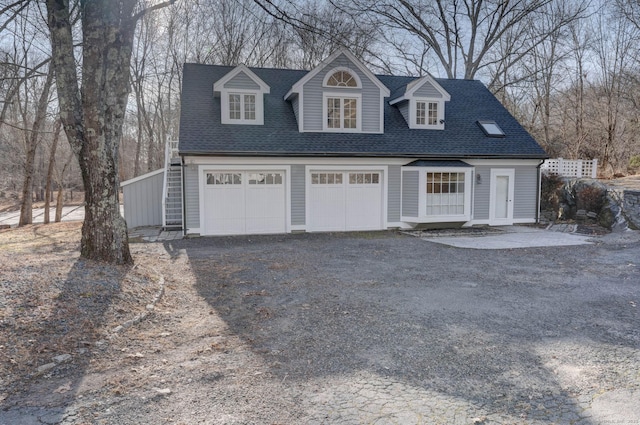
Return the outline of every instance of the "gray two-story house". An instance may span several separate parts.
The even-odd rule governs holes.
[[[180,225],[187,234],[213,235],[372,230],[423,226],[532,223],[538,219],[539,166],[548,155],[479,81],[375,75],[349,51],[337,51],[312,71],[184,64],[179,144],[166,172],[153,175],[164,180],[164,225]],[[171,174],[178,183],[174,195],[182,198],[171,206]],[[169,218],[171,208],[177,210],[174,218]]]

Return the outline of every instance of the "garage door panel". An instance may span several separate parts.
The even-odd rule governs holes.
[[[337,172],[329,172],[315,171],[310,174],[311,180],[309,199],[309,230],[314,231],[376,230],[382,229],[382,194],[381,173],[376,171],[354,172],[341,171]]]
[[[350,230],[371,230],[380,229],[382,217],[381,214],[381,189],[379,185],[357,186],[350,185],[347,190],[346,213],[346,227]]]
[[[205,172],[204,233],[210,235],[252,234],[267,233],[284,233],[286,229],[286,198],[284,180],[284,172],[271,172],[240,171],[236,172]]]
[[[339,231],[345,229],[344,199],[344,184],[335,184],[333,185],[316,185],[312,190],[310,198],[309,211],[312,212],[310,219],[310,226],[312,230],[321,231]]]
[[[246,204],[246,233],[250,234],[269,233],[284,233],[286,228],[284,218],[285,194],[283,184],[275,185],[255,186],[251,186],[247,189]]]

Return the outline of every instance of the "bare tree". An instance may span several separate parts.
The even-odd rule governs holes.
[[[146,12],[171,4],[172,0],[146,8],[135,0],[125,0],[115,3],[109,2],[83,1],[79,3],[82,37],[82,70],[80,87],[76,63],[72,26],[72,13],[69,2],[64,0],[47,0],[46,5],[52,48],[52,66],[55,71],[61,121],[70,144],[78,160],[82,174],[85,196],[85,218],[82,229],[81,252],[82,257],[118,264],[129,264],[133,262],[129,249],[127,227],[119,211],[119,196],[118,152],[130,86],[130,62],[136,23]]]

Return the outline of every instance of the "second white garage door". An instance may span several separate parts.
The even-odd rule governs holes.
[[[340,231],[363,230],[378,230],[383,228],[382,217],[383,206],[382,197],[382,173],[378,171],[312,171],[309,176],[310,180],[308,202],[308,220],[307,227],[309,231]]]
[[[263,172],[245,171],[230,172],[206,171],[204,177],[204,234],[211,235],[255,234],[284,233],[286,229],[285,175],[283,171],[267,171]]]

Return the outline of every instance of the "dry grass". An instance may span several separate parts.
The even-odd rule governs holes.
[[[81,223],[70,222],[45,225],[35,225],[0,231],[0,377],[0,400],[36,375],[38,367],[51,362],[53,357],[62,354],[70,354],[75,362],[83,362],[83,353],[90,352],[97,342],[108,337],[118,325],[142,313],[159,289],[159,276],[148,267],[149,261],[137,261],[145,266],[119,267],[83,260],[78,255]]]

